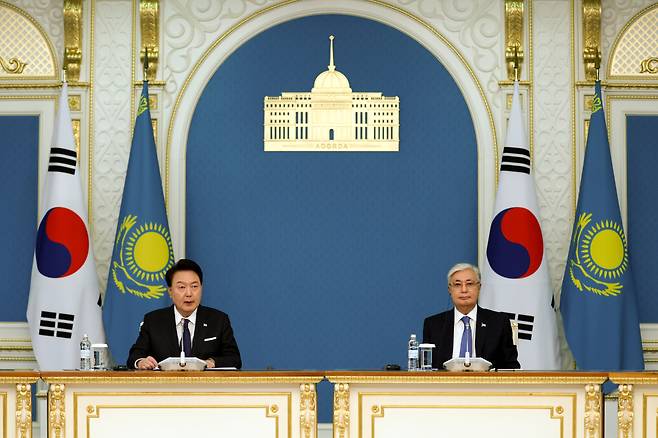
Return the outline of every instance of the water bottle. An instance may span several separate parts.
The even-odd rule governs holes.
[[[417,371],[419,367],[419,345],[415,334],[411,334],[408,345],[408,371]]]
[[[84,335],[80,343],[80,370],[92,370],[91,353],[91,343],[86,333]]]

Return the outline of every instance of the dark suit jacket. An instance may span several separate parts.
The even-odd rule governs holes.
[[[192,356],[205,360],[213,357],[216,367],[232,367],[241,368],[241,358],[229,319],[227,314],[218,310],[200,305],[197,309],[195,329],[192,344]],[[138,338],[130,350],[127,364],[128,368],[134,368],[134,364],[137,359],[152,356],[159,362],[166,358],[180,356],[181,349],[176,329],[173,305],[168,307],[149,312],[144,317]]]
[[[508,317],[501,313],[484,308],[478,306],[477,315],[475,342],[475,351],[478,357],[482,357],[492,363],[492,368],[511,369],[520,368],[517,349],[513,342],[511,325]],[[454,309],[450,310],[429,317],[424,320],[423,337],[423,343],[434,343],[436,347],[433,352],[433,368],[443,369],[443,363],[452,358],[454,331]]]

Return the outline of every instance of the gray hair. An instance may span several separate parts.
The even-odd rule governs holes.
[[[450,280],[451,276],[457,272],[469,269],[473,271],[476,275],[479,283],[481,280],[480,271],[478,267],[472,264],[468,263],[457,263],[448,270],[447,277],[448,287],[450,284]]]

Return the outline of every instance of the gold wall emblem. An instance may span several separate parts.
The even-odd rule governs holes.
[[[328,152],[341,151],[377,152],[386,151],[399,151],[399,97],[383,96],[381,92],[353,92],[346,76],[337,70],[334,63],[333,34],[330,38],[330,58],[328,69],[317,76],[311,92],[284,92],[279,96],[264,98],[264,148],[265,152],[276,151],[324,151]]]

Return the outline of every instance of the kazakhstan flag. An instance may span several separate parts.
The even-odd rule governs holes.
[[[566,337],[579,369],[586,370],[642,370],[644,366],[636,299],[626,238],[622,224],[601,97],[600,81],[597,81],[593,102],[575,220],[562,287],[561,309]]]
[[[130,347],[137,337],[144,313],[169,304],[164,273],[173,265],[174,255],[169,230],[149,108],[147,83],[145,81],[139,102],[121,207],[110,267],[103,311],[103,317],[108,345],[114,361],[119,364],[125,363]]]

